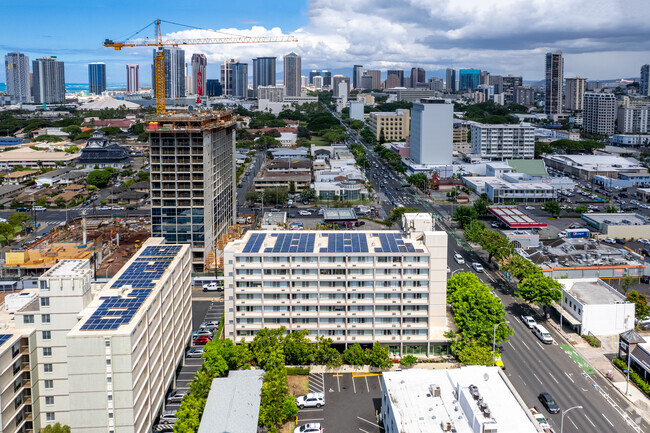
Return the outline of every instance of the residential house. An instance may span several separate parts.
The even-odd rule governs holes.
[[[35,177],[38,172],[37,170],[26,170],[24,171],[15,171],[10,173],[6,175],[4,179],[4,183],[10,185],[16,185],[21,184],[30,180]]]

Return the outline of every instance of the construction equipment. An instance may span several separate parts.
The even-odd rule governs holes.
[[[174,39],[163,39],[160,27],[161,22],[197,29],[197,27],[190,26],[157,19],[131,36],[132,37],[146,29],[150,26],[155,24],[156,28],[156,35],[153,41],[148,38],[127,40],[118,43],[108,39],[104,40],[104,46],[120,50],[124,47],[156,47],[156,54],[154,58],[156,109],[157,114],[161,114],[165,112],[165,97],[164,66],[163,47],[175,47],[187,45],[201,45],[253,43],[280,43],[297,42],[296,38],[292,36],[270,36],[258,37],[240,36],[216,38]]]

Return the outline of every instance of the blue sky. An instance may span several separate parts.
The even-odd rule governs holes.
[[[352,65],[361,64],[367,69],[409,69],[414,66],[423,67],[430,73],[450,67],[486,69],[493,74],[521,74],[526,81],[544,79],[544,57],[546,52],[561,49],[565,54],[565,77],[581,76],[590,79],[606,79],[639,76],[640,66],[650,62],[650,8],[644,0],[421,0],[157,0],[85,0],[2,0],[2,24],[0,28],[0,54],[16,50],[29,54],[31,60],[44,55],[56,55],[66,63],[66,82],[87,82],[87,62],[106,62],[108,82],[125,82],[125,63],[140,63],[141,84],[150,82],[151,49],[133,48],[117,52],[102,46],[103,39],[121,40],[157,18],[233,34],[256,36],[285,34],[296,36],[298,44],[220,45],[186,46],[186,60],[196,51],[208,55],[208,78],[218,78],[220,64],[227,58],[237,58],[246,63],[256,56],[278,56],[278,72],[282,71],[281,56],[293,51],[301,55],[303,73],[318,67],[350,74]],[[201,30],[189,30],[165,24],[163,33],[177,32],[175,36],[184,38],[213,37],[218,35]],[[4,68],[0,68],[0,81],[4,81]],[[146,34],[153,37],[153,29]]]

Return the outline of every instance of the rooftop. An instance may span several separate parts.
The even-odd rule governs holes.
[[[590,220],[597,224],[616,225],[646,225],[650,224],[649,220],[641,215],[634,213],[594,213],[590,214],[585,214],[581,217],[586,220]]]
[[[27,148],[16,149],[0,153],[0,162],[5,162],[40,161],[44,162],[61,161],[68,162],[66,161],[71,161],[79,157],[81,155],[74,153],[73,154],[62,152],[39,151],[27,147]]]
[[[533,177],[549,177],[543,160],[512,159],[507,161],[508,165],[518,172],[526,174]]]
[[[41,277],[48,278],[66,277],[75,276],[79,276],[87,272],[83,268],[87,260],[73,259],[68,260],[62,260],[57,263],[51,268],[44,273]]]
[[[566,293],[576,298],[582,305],[597,305],[621,303],[625,302],[625,297],[619,293],[605,282],[597,278],[584,278],[582,279],[560,279],[558,280]]]
[[[21,170],[19,171],[14,171],[6,175],[6,178],[22,178],[22,177],[31,175],[38,172],[37,170]]]
[[[538,426],[516,392],[499,367],[470,366],[457,369],[441,370],[413,370],[384,372],[382,381],[393,407],[398,431],[404,433],[431,433],[449,431],[455,431],[459,433],[471,433],[483,430],[481,426],[497,428],[499,433],[532,433],[540,431]],[[482,398],[483,407],[479,406],[478,398]],[[445,430],[445,424],[451,425],[449,430]]]
[[[324,210],[323,221],[346,221],[357,220],[357,216],[355,211],[351,208],[328,208]]]
[[[540,222],[531,216],[521,210],[516,206],[488,206],[489,211],[510,228],[524,228],[545,227],[548,225]]]
[[[599,171],[610,170],[619,170],[643,168],[637,160],[630,158],[625,158],[613,155],[551,155],[545,157],[574,167],[578,167],[582,169]]]

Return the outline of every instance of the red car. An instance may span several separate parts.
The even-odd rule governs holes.
[[[204,345],[213,340],[211,338],[207,336],[199,336],[193,339],[193,344],[196,345]]]

